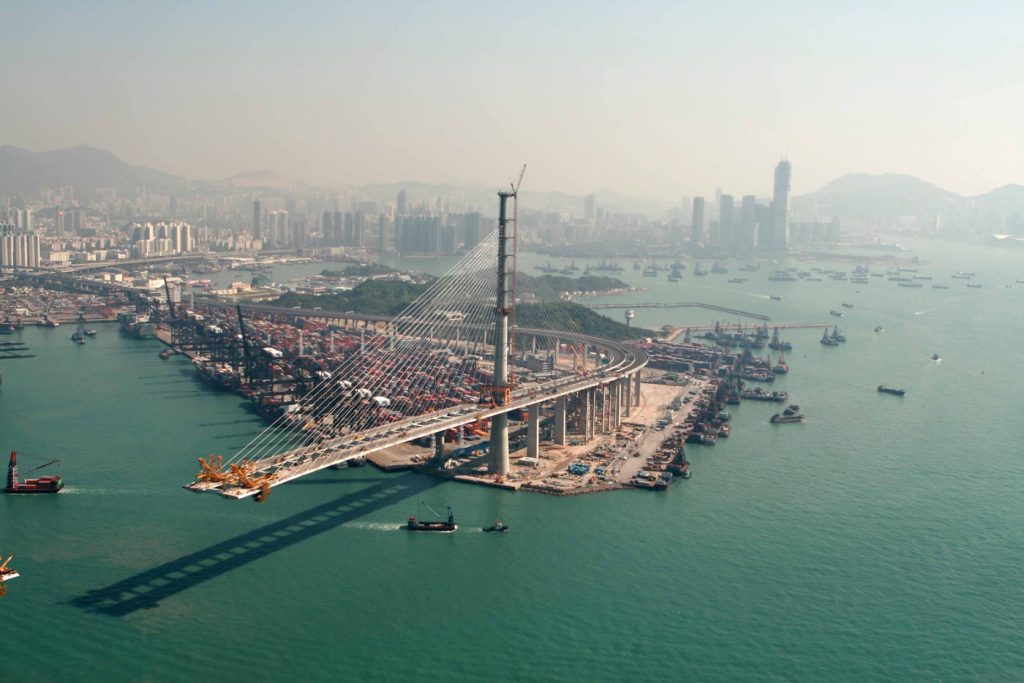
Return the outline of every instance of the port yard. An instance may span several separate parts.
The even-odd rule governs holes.
[[[56,291],[39,287],[8,286],[0,288],[0,321],[4,318],[27,325],[36,324],[44,324],[48,321],[60,323],[69,323],[81,320],[88,321],[114,321],[118,312],[125,310],[126,302],[124,298]]]

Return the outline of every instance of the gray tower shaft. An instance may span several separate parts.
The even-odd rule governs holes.
[[[510,395],[509,378],[509,359],[510,355],[509,334],[510,319],[515,305],[510,296],[510,283],[515,277],[516,220],[508,218],[508,200],[515,197],[515,192],[499,192],[498,259],[496,302],[494,375],[492,382],[492,389],[495,402],[500,405],[507,403]],[[503,413],[492,418],[489,446],[489,472],[505,477],[509,469],[508,416]],[[508,230],[511,222],[512,230]]]

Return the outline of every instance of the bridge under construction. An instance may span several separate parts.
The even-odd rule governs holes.
[[[486,436],[488,475],[499,484],[509,473],[509,415],[526,413],[526,456],[539,456],[542,412],[550,415],[552,442],[568,444],[570,424],[577,430],[573,440],[587,442],[600,432],[614,431],[640,401],[640,371],[647,363],[647,353],[636,347],[579,333],[563,305],[537,307],[534,316],[517,324],[515,287],[518,220],[518,182],[499,194],[499,217],[496,230],[396,317],[380,319],[364,317],[358,345],[328,364],[316,363],[305,387],[288,389],[288,399],[270,425],[232,456],[200,458],[200,472],[185,488],[235,499],[265,500],[272,488],[303,476],[415,440],[432,442],[439,461],[444,455],[446,442],[460,442],[467,436]],[[283,354],[244,322],[239,308],[239,335],[247,374],[238,380],[243,383],[262,373],[274,388],[276,364]],[[169,316],[183,322],[179,329],[224,331],[203,323],[199,313],[171,305],[168,295]],[[212,360],[199,354],[196,367]]]

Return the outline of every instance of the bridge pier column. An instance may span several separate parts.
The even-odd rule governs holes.
[[[634,378],[635,382],[633,402],[634,407],[640,407],[641,391],[641,373],[639,370],[635,373]]]
[[[554,341],[554,362],[556,367],[560,361],[560,341],[556,338]]]
[[[610,415],[611,411],[609,386],[605,385],[600,387],[599,391],[601,399],[600,430],[601,434],[607,434],[610,430]]]
[[[434,457],[436,462],[439,463],[443,462],[444,452],[444,432],[440,432],[433,435],[434,447]]]
[[[538,458],[540,449],[540,418],[541,404],[539,403],[528,407],[527,434],[527,456],[533,458]]]
[[[628,418],[631,414],[632,402],[632,383],[630,377],[626,377],[620,382],[624,390],[623,394],[624,402],[623,400],[624,408],[624,416]]]
[[[567,441],[566,417],[567,409],[567,396],[563,395],[555,399],[555,404],[554,421],[552,431],[553,440],[556,445],[566,445]]]
[[[621,408],[622,404],[620,390],[621,392],[621,383],[617,382],[611,386],[612,397],[612,412],[611,417],[613,430],[617,430],[621,423]]]
[[[594,438],[594,431],[596,415],[596,393],[594,389],[589,389],[585,391],[584,437],[584,441],[589,442]]]

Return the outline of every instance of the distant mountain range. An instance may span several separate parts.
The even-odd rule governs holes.
[[[914,176],[897,174],[848,174],[829,183],[815,192],[792,198],[792,207],[795,215],[814,213],[822,217],[833,216],[863,219],[960,214],[968,212],[1006,216],[1015,211],[1024,211],[1024,185],[1007,185],[984,194],[973,196],[963,196],[949,191]]]
[[[279,194],[292,192],[300,194],[329,192],[267,170],[239,174],[223,180],[190,180],[141,166],[131,166],[108,151],[83,145],[38,153],[5,144],[0,147],[0,196],[32,195],[42,187],[74,186],[77,197],[85,201],[96,197],[100,188],[114,187],[119,193],[130,196],[141,186],[158,193],[185,195],[194,192],[245,192]],[[817,191],[792,198],[794,217],[809,216],[869,219],[973,213],[1001,216],[1024,211],[1024,185],[1007,185],[977,196],[961,196],[914,176],[895,174],[849,174],[830,182]],[[437,198],[488,212],[494,206],[497,187],[455,182],[432,183],[406,182],[367,185],[343,189],[349,194],[383,202],[393,201],[400,189],[406,189],[412,201],[433,201]],[[671,202],[623,196],[605,189],[596,192],[598,206],[607,211],[628,212],[657,216],[678,205]],[[581,215],[583,197],[559,192],[530,191],[528,183],[523,187],[531,208]]]

